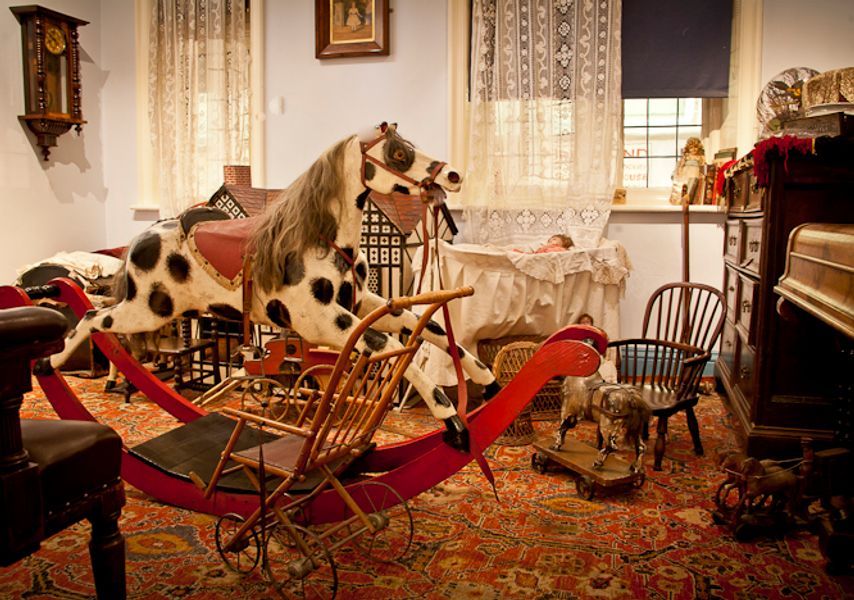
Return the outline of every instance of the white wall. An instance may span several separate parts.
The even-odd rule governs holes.
[[[390,57],[343,58],[319,60],[314,57],[314,2],[284,2],[267,0],[266,5],[266,49],[265,106],[281,101],[285,109],[280,115],[268,111],[266,117],[266,187],[285,187],[329,146],[346,136],[385,121],[399,123],[401,133],[430,155],[447,158],[448,101],[447,94],[447,6],[445,0],[418,1],[400,0],[391,2],[390,29]]]
[[[793,67],[807,67],[822,71],[854,66],[854,0],[765,0],[763,14],[763,44],[761,78],[762,86],[783,70]]]
[[[83,85],[82,110],[87,123],[79,136],[72,131],[61,136],[48,161],[42,161],[41,149],[35,144],[35,135],[16,117],[24,113],[21,30],[19,23],[7,7],[24,4],[20,2],[3,1],[0,10],[0,162],[0,197],[2,201],[2,244],[0,254],[0,283],[10,283],[15,279],[17,268],[52,255],[60,250],[73,249],[95,250],[105,245],[105,207],[107,192],[104,183],[104,155],[103,116],[100,105],[105,76],[101,63],[101,2],[97,0],[66,0],[61,3],[48,3],[43,5],[91,23],[79,29],[81,68]]]

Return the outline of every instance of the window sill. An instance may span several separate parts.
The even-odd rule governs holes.
[[[612,212],[659,212],[663,213],[672,212],[682,212],[682,205],[641,203],[628,203],[626,204],[612,204],[611,209]],[[722,205],[690,205],[689,212],[694,213],[706,213],[725,212],[725,207]]]

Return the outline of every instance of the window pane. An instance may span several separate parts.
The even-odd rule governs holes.
[[[677,162],[675,158],[651,158],[649,161],[649,168],[648,187],[670,187],[672,183],[672,175]]]
[[[678,108],[677,99],[673,98],[654,98],[649,100],[649,125],[671,125],[676,123],[677,110]]]
[[[647,124],[647,99],[624,99],[624,126],[643,126]]]
[[[702,98],[679,98],[679,121],[680,125],[684,124],[689,125],[700,125],[702,122]]]
[[[647,162],[645,158],[624,158],[624,172],[623,181],[624,187],[643,188],[647,186],[647,175],[646,177]]]
[[[647,154],[647,142],[646,138],[648,129],[644,128],[628,128],[624,129],[624,157],[645,157]]]
[[[676,131],[676,127],[658,127],[654,128],[650,128],[649,133],[650,138],[649,143],[649,152],[650,156],[676,156],[678,152],[677,146]]]

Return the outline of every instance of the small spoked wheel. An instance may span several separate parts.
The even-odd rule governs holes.
[[[593,498],[594,494],[594,483],[588,476],[580,476],[575,480],[576,491],[579,497],[585,500],[589,500]]]
[[[382,482],[367,481],[350,491],[353,498],[366,513],[375,531],[366,531],[354,539],[354,545],[366,555],[379,562],[393,562],[404,556],[411,546],[414,530],[412,514],[405,499],[392,487]],[[361,524],[358,520],[356,526]]]
[[[538,452],[531,455],[531,466],[536,472],[541,474],[545,474],[547,470],[548,460],[542,453]]]
[[[241,397],[241,408],[245,410],[250,405],[257,407],[267,406],[269,411],[267,416],[276,420],[280,420],[288,414],[290,406],[290,397],[289,390],[285,389],[278,380],[263,377],[248,381]]]
[[[302,526],[290,524],[277,527],[267,535],[264,569],[266,577],[280,596],[284,598],[329,599],[336,597],[338,581],[335,563],[328,549],[317,535]]]
[[[251,528],[243,534],[242,539],[231,542],[246,520],[241,515],[234,513],[228,513],[218,519],[215,530],[215,542],[218,553],[229,569],[239,573],[247,573],[253,570],[258,563],[261,555],[260,541],[255,529]],[[226,546],[231,543],[231,548]]]

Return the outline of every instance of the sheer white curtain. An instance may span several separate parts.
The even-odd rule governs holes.
[[[249,164],[250,101],[249,0],[152,0],[148,64],[148,94],[154,186],[159,198],[161,218],[173,216],[190,206],[206,200],[222,184],[224,164]]]
[[[620,0],[474,0],[472,7],[471,74],[470,83],[471,104],[468,159],[469,165],[463,209],[472,241],[498,244],[541,243],[554,233],[569,233],[579,246],[596,247],[609,216],[612,194],[619,176],[622,148],[621,137]]]

